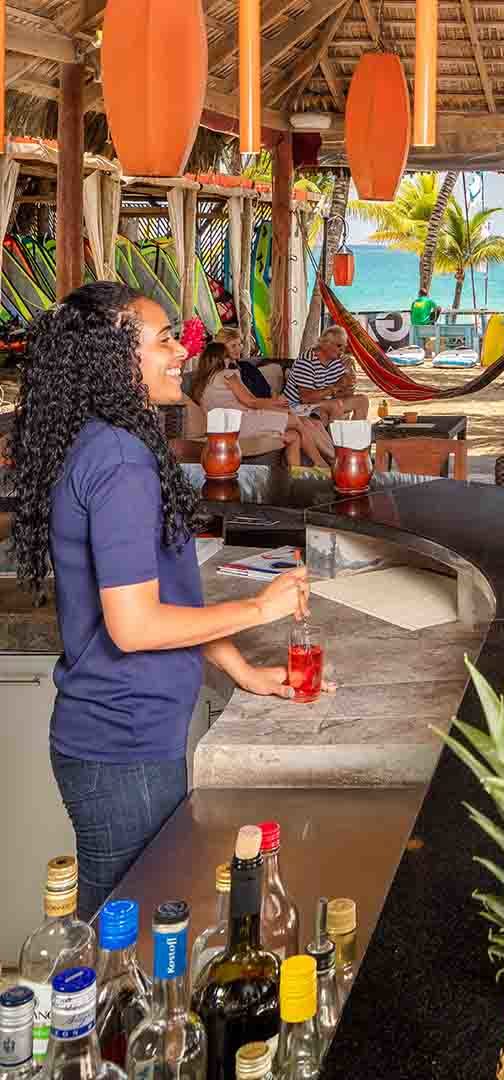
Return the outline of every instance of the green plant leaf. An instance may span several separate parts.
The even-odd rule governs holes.
[[[495,925],[497,925],[499,929],[502,929],[501,920],[492,915],[486,911],[481,910],[477,913],[480,917]]]
[[[488,777],[488,768],[482,764],[479,760],[456,739],[442,731],[434,725],[429,725],[430,730],[434,731],[472,771],[480,781]]]
[[[472,894],[472,898],[475,899],[484,904],[485,908],[498,917],[501,921],[500,926],[504,926],[504,901],[500,899],[500,897],[494,894],[484,894],[475,889]]]
[[[500,934],[496,934],[491,928],[489,931],[489,940],[492,945],[500,946],[504,947],[504,937]]]
[[[493,742],[490,736],[471,725],[459,720],[457,717],[453,717],[453,724],[465,737],[478,752],[489,764],[493,771],[504,778],[504,764],[500,761]]]
[[[500,883],[504,885],[504,868],[499,867],[498,865],[491,860],[477,856],[472,859],[484,867],[497,878]]]
[[[500,761],[504,762],[504,701],[502,697],[499,698],[486,679],[478,671],[466,654],[465,661],[484,712],[489,731],[492,737]]]
[[[465,802],[463,804],[468,811],[472,820],[504,851],[504,830],[497,825],[488,817]]]

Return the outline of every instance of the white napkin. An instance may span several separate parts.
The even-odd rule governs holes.
[[[207,417],[207,433],[216,433],[220,434],[239,431],[241,426],[242,414],[241,410],[216,408],[208,412]]]
[[[349,448],[356,450],[360,450],[367,449],[371,443],[372,426],[370,422],[357,420],[343,421],[336,420],[331,423],[330,430],[334,446]]]

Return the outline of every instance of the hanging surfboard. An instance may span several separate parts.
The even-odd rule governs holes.
[[[262,356],[272,356],[271,319],[271,299],[270,290],[272,274],[271,270],[272,248],[272,228],[270,222],[263,222],[256,231],[253,245],[251,275],[251,285],[253,329]]]
[[[483,340],[481,354],[481,367],[488,367],[504,354],[504,315],[500,314],[493,314],[488,321]]]

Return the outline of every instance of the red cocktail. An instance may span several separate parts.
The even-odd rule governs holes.
[[[291,639],[288,654],[288,682],[295,690],[295,701],[302,702],[311,702],[317,699],[321,691],[323,668],[323,649],[319,642],[319,630],[310,626],[308,633],[304,627],[295,627],[291,632]]]

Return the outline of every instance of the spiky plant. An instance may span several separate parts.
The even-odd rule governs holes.
[[[431,727],[474,774],[494,803],[500,817],[504,819],[504,696],[496,694],[488,682],[477,670],[466,657],[465,661],[480,701],[489,734],[454,717],[453,723],[476,753],[451,735],[446,734],[435,727]],[[504,962],[504,888],[500,892],[486,893],[476,890],[472,894],[479,904],[481,917],[491,924],[488,933],[488,954],[492,963]],[[504,828],[482,812],[464,802],[471,820],[504,851]],[[504,867],[490,859],[475,856],[473,860],[484,866],[500,885],[504,887]],[[497,982],[504,973],[504,965],[499,967],[496,976]]]

